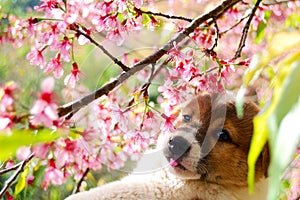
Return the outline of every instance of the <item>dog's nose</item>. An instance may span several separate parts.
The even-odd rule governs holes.
[[[190,150],[191,146],[191,145],[187,140],[182,137],[178,136],[174,136],[176,137],[171,137],[168,142],[168,148],[174,159],[179,159],[181,157]]]

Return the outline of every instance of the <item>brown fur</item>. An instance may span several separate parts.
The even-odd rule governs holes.
[[[244,116],[238,119],[234,102],[225,96],[202,94],[189,102],[183,107],[180,118],[176,125],[176,132],[165,136],[162,143],[164,155],[169,161],[173,154],[168,147],[171,138],[180,137],[189,142],[190,147],[188,151],[177,160],[181,167],[177,166],[171,167],[152,174],[137,176],[132,175],[124,179],[87,192],[77,194],[68,198],[68,200],[75,199],[185,199],[189,200],[194,199],[212,200],[213,199],[266,199],[266,176],[269,163],[269,154],[267,145],[258,160],[256,167],[256,179],[258,187],[256,191],[256,196],[249,196],[247,192],[247,171],[248,173],[247,159],[253,130],[252,119],[259,111],[258,107],[251,101],[246,101],[244,105]],[[229,133],[230,141],[218,141],[218,134],[221,130],[225,130]],[[191,121],[186,121],[183,116],[187,115],[191,117]]]

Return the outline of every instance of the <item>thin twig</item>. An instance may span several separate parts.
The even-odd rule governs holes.
[[[242,32],[242,36],[237,50],[234,57],[233,56],[233,60],[234,60],[240,57],[241,55],[242,50],[245,46],[245,44],[246,40],[250,25],[252,20],[255,15],[255,13],[260,4],[262,0],[257,0],[255,5],[251,12],[251,14],[248,19],[244,27]]]
[[[214,26],[215,24],[215,30],[216,28],[215,32],[216,36],[215,34],[215,39],[214,43],[210,49],[211,50],[213,51],[216,46],[217,46],[219,37],[220,33],[219,35],[219,30],[217,22],[217,19],[215,18],[213,18]]]
[[[237,26],[243,21],[250,16],[251,13],[247,14],[249,15],[246,15],[238,20],[234,25],[227,29],[221,32],[220,33],[220,37],[223,37],[221,36],[225,34],[229,31],[230,31]]]
[[[212,18],[218,18],[223,15],[226,11],[234,5],[242,0],[225,0],[209,12],[199,16],[195,19],[189,24],[179,33],[178,33],[176,37],[170,40],[162,47],[151,55],[136,63],[132,65],[128,71],[123,71],[120,75],[110,82],[87,95],[80,99],[69,103],[62,106],[58,108],[58,115],[61,117],[67,115],[72,115],[78,111],[78,110],[87,105],[96,99],[102,96],[107,94],[126,80],[137,72],[141,70],[151,63],[155,63],[173,47],[174,42],[179,43],[191,33],[200,25],[208,20]]]
[[[141,13],[146,14],[157,16],[163,17],[169,19],[174,19],[183,20],[188,22],[192,22],[193,20],[193,19],[181,16],[170,15],[159,12],[145,11],[138,8],[135,8],[136,11]]]
[[[4,186],[0,192],[0,200],[4,195],[5,193],[13,183],[21,172],[25,169],[24,168],[29,161],[34,157],[34,153],[30,154],[28,158],[22,161],[20,165],[18,167],[15,173],[7,180],[5,182]]]
[[[1,170],[0,171],[0,175],[4,174],[17,169],[21,164],[22,163],[19,163],[15,165],[9,168],[8,168]]]
[[[167,59],[158,66],[156,70],[150,78],[149,78],[148,82],[151,83],[154,78],[160,73],[161,69],[169,63],[172,59],[173,58],[169,58]]]
[[[121,67],[122,70],[125,71],[125,72],[130,70],[130,68],[128,67],[115,57],[107,51],[104,47],[105,46],[103,46],[96,41],[89,35],[85,33],[78,29],[76,31],[78,34],[82,35],[88,39],[89,39],[91,43],[92,43],[102,50],[104,54],[105,54],[116,64]]]
[[[88,167],[84,172],[81,178],[76,185],[76,186],[73,191],[72,194],[78,193],[80,190],[81,185],[88,173],[89,173],[90,169]]]

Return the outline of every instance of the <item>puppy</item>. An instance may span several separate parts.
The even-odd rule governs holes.
[[[198,96],[185,104],[181,112],[179,119],[176,124],[176,132],[164,135],[161,143],[158,147],[158,152],[155,159],[148,160],[142,159],[137,169],[142,169],[150,163],[152,167],[155,161],[161,170],[155,172],[142,175],[131,175],[120,181],[113,182],[97,188],[70,196],[66,200],[103,200],[120,199],[143,200],[141,199],[166,200],[176,199],[185,200],[247,200],[249,199],[262,200],[266,199],[267,189],[267,181],[266,176],[269,163],[269,155],[268,146],[265,147],[256,164],[256,175],[255,194],[248,195],[247,176],[248,169],[247,162],[247,158],[251,140],[253,129],[252,119],[259,111],[258,107],[251,101],[244,102],[244,116],[238,119],[235,107],[235,103],[229,95],[206,94],[206,93]],[[167,168],[165,163],[168,163]]]

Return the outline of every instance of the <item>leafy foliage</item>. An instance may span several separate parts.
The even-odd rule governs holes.
[[[246,85],[251,82],[255,75],[259,71],[263,70],[270,64],[272,60],[283,55],[287,52],[291,52],[278,62],[274,67],[274,68],[278,69],[277,75],[273,78],[272,83],[274,86],[274,93],[271,101],[261,113],[254,120],[254,134],[249,155],[249,184],[253,189],[255,164],[258,157],[262,149],[269,139],[272,156],[270,169],[269,173],[270,177],[270,192],[269,199],[275,199],[280,189],[281,175],[291,161],[298,144],[300,137],[300,133],[297,121],[297,116],[299,116],[299,101],[300,93],[299,89],[300,67],[300,61],[299,59],[300,53],[297,49],[293,51],[300,43],[300,34],[297,32],[282,32],[276,34],[269,43],[267,50],[255,63],[245,76],[244,79],[244,84]]]

